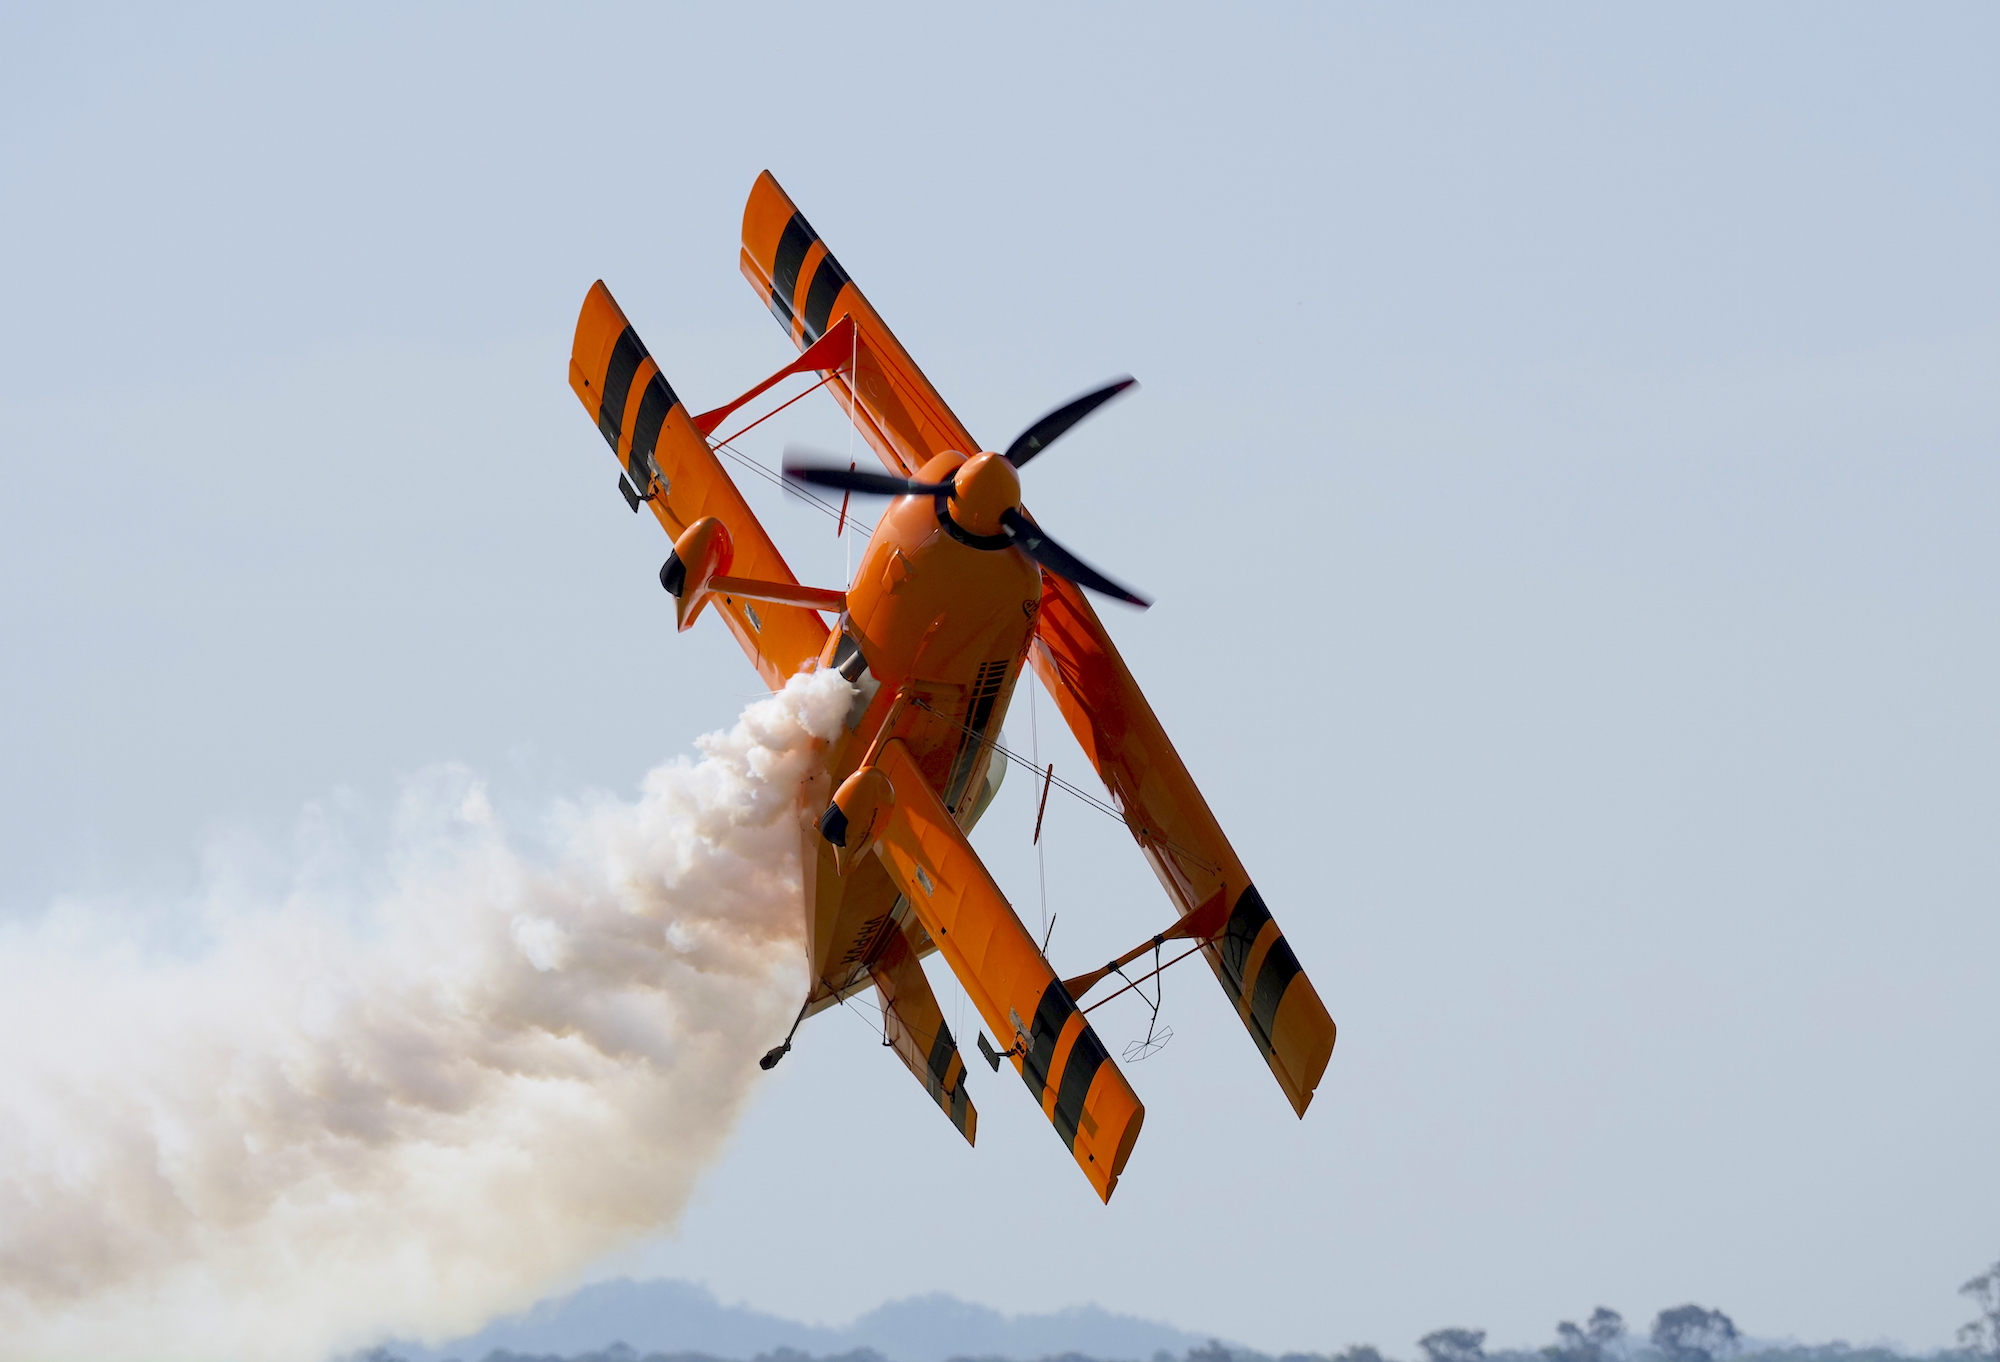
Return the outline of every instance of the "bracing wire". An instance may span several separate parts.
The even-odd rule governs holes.
[[[1124,1048],[1123,1057],[1127,1063],[1136,1063],[1157,1053],[1173,1038],[1172,1028],[1159,1025],[1159,1018],[1163,997],[1163,966],[1160,962],[1161,944],[1157,937],[1154,944],[1154,971],[1138,980],[1132,980],[1120,966],[1115,971],[1128,981],[1127,989],[1136,993],[1151,1008],[1147,1033],[1143,1039],[1129,1044]],[[1147,978],[1154,980],[1154,993],[1148,998],[1140,985]]]
[[[1058,788],[1108,817],[1212,871],[1218,869],[1205,858],[1154,831],[1137,827],[1120,809],[1065,780],[1054,778],[1052,765],[1045,769],[1039,758],[1038,677],[1030,677],[1031,756],[1024,758],[996,738],[986,737],[962,722],[957,724],[964,732],[989,744],[1002,757],[1041,776],[1044,801],[1049,787]],[[852,576],[852,541],[845,533],[850,523],[872,537],[875,527],[854,516],[846,504],[837,507],[736,448],[731,441],[831,380],[831,375],[731,437],[711,444],[714,450],[836,520],[845,545],[847,578]],[[1187,956],[1161,964],[1156,943],[1154,970],[1136,980],[1118,970],[1127,985],[1085,1010],[1093,1010],[1125,992],[1138,992],[1151,1011],[1146,1037],[1124,1047],[1125,1062],[1136,1063],[1159,1052],[1173,1037],[1172,1027],[1159,1025],[1164,968]],[[1044,949],[1052,922],[1049,918],[1045,850],[1039,839],[1041,819],[1037,816],[1035,840]],[[877,1020],[872,1022],[852,998],[837,997],[843,1008],[848,1008],[879,1037],[882,1045],[889,1045],[886,1009],[873,1007]],[[954,1044],[962,1044],[964,991],[953,989]],[[855,429],[850,420],[848,440],[851,467]],[[1154,980],[1154,994],[1148,998],[1141,984]]]
[[[740,438],[751,430],[769,420],[810,394],[832,381],[832,374],[812,386],[804,390],[727,437],[719,438],[712,443],[728,443]]]
[[[890,1009],[873,1002],[859,1002],[859,989],[853,993],[845,995],[827,985],[833,994],[834,1000],[843,1010],[852,1012],[877,1038],[883,1048],[893,1048],[895,1043],[889,1034]],[[920,1053],[928,1055],[938,1040],[938,1035],[910,1022],[907,1017],[897,1012],[896,1019],[905,1031],[915,1038]],[[965,1063],[959,1047],[963,1044],[962,1036],[954,1030],[950,1037],[953,1049],[961,1058],[959,1088],[946,1092],[948,1098],[961,1089],[971,1074],[970,1065]],[[871,1012],[876,1020],[869,1020]]]
[[[727,443],[719,443],[711,447],[718,453],[726,455],[745,468],[800,499],[822,513],[838,520],[840,512],[837,506],[825,501],[809,490],[784,478],[781,473],[770,469],[760,462]],[[859,526],[864,533],[872,535],[874,526],[849,513],[848,520],[850,525]]]
[[[1215,873],[1219,868],[1198,853],[1175,842],[1155,830],[1138,827],[1118,808],[1065,780],[1043,771],[1038,761],[1014,752],[997,739],[985,737],[963,723],[958,723],[962,730],[987,742],[1006,759],[1021,767],[1035,771],[1037,776],[1125,826],[1130,830],[1174,851],[1191,862]],[[814,508],[838,521],[842,514],[841,509],[791,481],[724,441],[713,446],[718,453],[725,454],[744,467],[801,499]],[[872,535],[875,527],[848,513],[847,520],[867,535]],[[1031,729],[1036,758],[1038,758],[1038,730]],[[1031,691],[1031,725],[1035,724],[1035,713]],[[1046,889],[1044,872],[1043,910],[1046,914]]]
[[[1042,820],[1039,808],[1035,820],[1034,844],[1037,856],[1040,897],[1041,926],[1045,952],[1050,925],[1048,903],[1045,848],[1040,839]],[[1040,768],[1038,725],[1038,684],[1031,674],[1029,681],[1031,732],[1031,751],[1035,768]],[[1044,783],[1041,804],[1045,808],[1048,780],[1052,779],[1052,764]]]
[[[858,325],[852,328],[852,350],[849,369],[849,420],[847,424],[848,446],[851,471],[855,465],[854,442],[856,427],[854,406],[858,403],[858,355],[860,331]],[[836,535],[844,540],[844,561],[843,586],[851,585],[853,576],[852,555],[853,539],[846,534],[851,491],[843,497]]]
[[[1136,824],[1116,807],[1069,782],[1037,767],[1030,757],[1012,751],[997,738],[981,734],[970,726],[925,705],[918,699],[912,703],[988,745],[1002,756],[1022,768],[1035,771],[1036,776],[1126,827],[1137,836],[1141,836],[1158,845],[1172,850],[1192,863],[1214,873],[1220,873],[1220,868],[1200,854],[1166,837],[1158,831]]]
[[[1086,1014],[1092,1012],[1127,992],[1136,989],[1139,985],[1163,971],[1199,952],[1211,943],[1207,942],[1198,942],[1180,955],[1166,961],[1151,972],[1127,983],[1123,988],[1117,990],[1087,1007],[1080,1009]]]

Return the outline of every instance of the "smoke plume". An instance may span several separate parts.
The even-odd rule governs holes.
[[[360,902],[299,887],[248,907],[216,891],[203,906],[198,943],[144,949],[100,914],[58,910],[0,936],[0,1356],[314,1358],[391,1333],[443,1338],[529,1302],[603,1253],[674,1221],[757,1081],[756,1057],[782,1035],[802,993],[795,789],[846,712],[850,689],[830,673],[804,677],[748,707],[732,731],[699,739],[700,757],[654,768],[635,803],[602,798],[555,811],[544,855],[527,855],[500,825],[482,787],[462,771],[435,772],[405,795],[392,856]]]

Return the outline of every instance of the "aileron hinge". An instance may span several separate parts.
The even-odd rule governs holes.
[[[627,475],[620,473],[618,481],[619,490],[635,514],[639,511],[642,504],[654,500],[658,493],[657,486],[643,496],[634,488]]]
[[[1015,1045],[1006,1051],[996,1051],[982,1031],[977,1033],[977,1046],[991,1069],[997,1073],[1002,1059],[1025,1056],[1025,1042],[1018,1039]]]

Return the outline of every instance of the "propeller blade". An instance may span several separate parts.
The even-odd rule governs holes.
[[[811,465],[792,462],[789,452],[783,471],[785,477],[798,482],[840,490],[885,496],[932,495],[952,492],[952,482],[927,483],[883,473],[844,468]]]
[[[1086,393],[1045,414],[1020,434],[1005,451],[1005,458],[1018,469],[1106,402],[1136,385],[1136,379],[1125,376]]]
[[[1038,526],[1017,508],[1010,508],[1001,514],[1002,523],[1018,547],[1040,565],[1084,587],[1131,604],[1143,610],[1151,607],[1151,600],[1124,587],[1086,564],[1040,530]]]

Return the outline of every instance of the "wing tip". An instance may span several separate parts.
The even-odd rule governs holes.
[[[1102,1202],[1107,1204],[1120,1179],[1138,1139],[1146,1115],[1144,1105],[1114,1062],[1107,1059],[1100,1067],[1084,1104],[1089,1117],[1072,1146],[1073,1155]],[[1108,1155],[1100,1164],[1099,1154]]]
[[[1337,1040],[1338,1028],[1303,970],[1291,982],[1280,1010],[1267,1059],[1298,1119],[1303,1119],[1329,1064]]]

